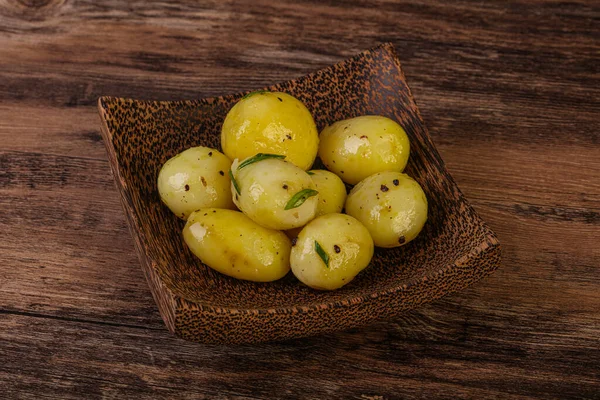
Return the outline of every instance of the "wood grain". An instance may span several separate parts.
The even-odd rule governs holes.
[[[11,398],[145,397],[150,398],[306,397],[315,398],[597,398],[600,381],[600,276],[600,185],[600,48],[597,31],[600,9],[595,1],[430,2],[370,0],[346,2],[198,2],[36,1],[0,0],[0,360],[0,389]],[[293,78],[342,59],[384,41],[393,41],[427,125],[454,178],[480,214],[498,234],[504,247],[504,264],[496,274],[467,291],[419,309],[394,322],[323,337],[252,347],[215,347],[195,345],[172,338],[163,327],[137,261],[100,138],[95,102],[99,95],[168,99],[190,99],[250,89]]]

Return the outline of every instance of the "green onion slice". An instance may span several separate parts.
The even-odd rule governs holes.
[[[285,155],[272,154],[264,153],[259,153],[254,156],[250,158],[246,159],[246,160],[239,164],[237,169],[239,170],[251,164],[267,159],[275,158],[278,159],[284,159]]]
[[[311,189],[304,189],[294,195],[293,195],[286,205],[284,210],[288,210],[299,207],[309,198],[318,194],[319,192],[315,190]]]
[[[240,189],[238,184],[234,177],[232,172],[230,168],[229,172],[229,176],[238,195],[241,195]]]
[[[314,244],[315,248],[315,250],[322,260],[326,266],[328,269],[329,267],[329,257],[328,255],[318,242],[318,241],[315,240]]]

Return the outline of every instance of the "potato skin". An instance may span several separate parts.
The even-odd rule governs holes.
[[[325,170],[310,170],[311,177],[316,187],[316,190],[319,191],[319,200],[316,213],[316,216],[318,216],[330,213],[341,213],[344,206],[347,195],[345,185],[339,177],[333,173]]]
[[[290,241],[284,233],[262,227],[240,212],[231,210],[208,208],[204,208],[191,214],[183,230],[183,237],[190,250],[208,266],[223,274],[239,279],[260,282],[267,282],[279,279],[286,275],[290,268],[289,264],[291,245]]]
[[[308,170],[315,160],[319,143],[319,138],[315,123],[311,114],[302,102],[290,95],[280,92],[254,92],[241,99],[231,108],[224,121],[221,134],[221,143],[224,153],[233,160],[237,158],[241,160],[259,153],[272,153],[285,155],[287,160],[304,170]]]
[[[318,154],[328,170],[332,171],[346,183],[355,184],[369,176],[379,172],[388,171],[403,172],[408,160],[410,151],[409,140],[403,128],[393,120],[382,116],[368,115],[339,121],[324,128],[320,135],[320,145]]]
[[[353,217],[343,214],[331,213],[316,218],[306,225],[299,234],[292,248],[290,259],[291,268],[295,276],[303,283],[315,289],[324,290],[333,290],[341,287],[352,281],[357,274],[369,265],[374,252],[373,241],[367,229]],[[316,240],[329,257],[329,265],[328,268],[315,249]]]
[[[227,173],[232,163],[225,155],[214,149],[200,146],[188,149],[171,158],[162,167],[157,178],[157,186],[162,202],[176,215],[180,218],[186,220],[191,212],[201,208],[211,207],[231,209],[235,208],[230,191],[230,179]]]
[[[397,247],[406,244],[415,238],[422,229],[427,219],[428,205],[426,196],[419,184],[409,176],[403,173],[387,171],[372,175],[362,181],[352,189],[346,201],[345,209],[347,213],[363,223],[370,232],[376,246],[387,248]]]
[[[314,217],[330,213],[340,213],[343,209],[347,195],[345,186],[341,179],[336,175],[326,170],[311,170],[309,173],[315,185],[317,191],[319,191],[319,199],[316,212]],[[292,240],[297,237],[304,226],[293,228],[285,231],[285,234]]]
[[[257,223],[271,229],[286,230],[302,226],[314,218],[319,200],[318,194],[306,199],[304,203],[298,207],[285,210],[286,205],[295,194],[306,189],[314,190],[315,186],[310,176],[303,170],[291,163],[280,159],[266,159],[238,169],[239,163],[236,159],[232,165],[232,172],[240,190],[239,195],[232,182],[231,189],[234,202],[241,211]]]

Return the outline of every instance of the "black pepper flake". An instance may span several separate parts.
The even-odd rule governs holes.
[[[204,216],[207,216],[208,214],[209,213],[204,213]]]
[[[185,186],[185,191],[189,191],[190,187],[187,183]]]
[[[387,192],[389,189],[386,185],[382,184],[380,188],[382,192]]]
[[[296,237],[294,237],[291,241],[292,246],[295,246],[297,242],[298,238]]]
[[[397,186],[399,185],[399,181],[398,179],[394,179],[393,182],[394,185]]]
[[[212,156],[213,152],[212,154],[212,151],[208,153],[208,156]]]
[[[340,171],[341,174],[345,174],[344,173],[343,169],[342,171]]]
[[[224,171],[219,171],[219,174],[222,176],[224,176]]]
[[[368,136],[367,135],[364,135],[360,136],[360,139],[368,139]]]
[[[279,97],[277,97],[280,102],[283,102],[283,100]]]
[[[405,237],[404,236],[400,236],[398,240],[399,245],[400,244],[404,244],[406,241]]]
[[[340,247],[338,245],[334,245],[334,250],[336,253],[340,253],[341,251]]]
[[[201,181],[204,187],[205,186],[206,188],[207,184],[207,183],[204,177],[202,175],[201,177]]]
[[[286,138],[289,140],[293,139],[292,138],[292,136],[288,134],[287,133]]]
[[[288,185],[287,184],[283,184],[282,188],[286,190],[288,189]]]
[[[211,211],[214,213],[216,213],[216,210]]]

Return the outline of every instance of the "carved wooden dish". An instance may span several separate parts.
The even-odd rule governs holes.
[[[290,274],[278,282],[256,283],[236,280],[205,267],[185,246],[180,232],[184,224],[161,203],[156,187],[157,175],[165,160],[190,147],[201,145],[218,148],[222,121],[230,107],[246,93],[193,101],[162,102],[103,97],[99,101],[103,136],[112,168],[142,267],[160,312],[168,329],[183,338],[202,342],[219,343],[258,342],[319,334],[364,325],[376,320],[394,318],[406,310],[467,287],[496,269],[500,260],[500,247],[495,235],[478,216],[461,193],[446,169],[427,132],[392,46],[385,44],[340,63],[301,78],[267,88],[287,92],[303,101],[312,113],[319,129],[338,120],[366,114],[383,115],[399,121],[411,139],[411,156],[406,172],[421,184],[429,200],[429,219],[423,231],[415,241],[397,249],[376,249],[371,265],[346,287],[332,292],[315,291],[301,284]]]

